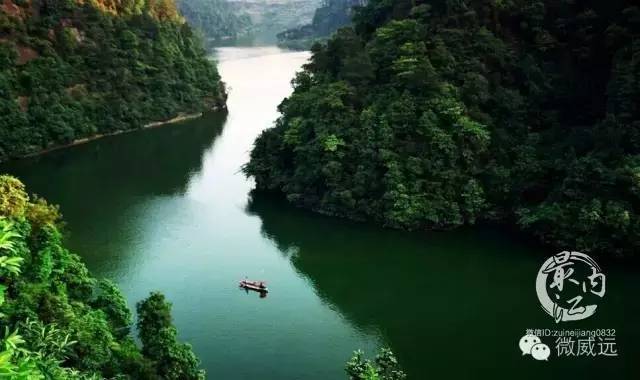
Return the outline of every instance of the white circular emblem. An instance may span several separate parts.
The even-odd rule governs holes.
[[[581,320],[589,317],[595,313],[599,302],[605,294],[605,276],[595,261],[585,253],[564,251],[551,257],[543,263],[537,275],[536,282],[536,291],[542,307],[556,322]]]

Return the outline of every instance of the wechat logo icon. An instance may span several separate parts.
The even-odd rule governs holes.
[[[606,277],[596,262],[585,253],[564,251],[551,257],[543,263],[537,275],[536,282],[536,290],[538,298],[544,311],[555,319],[556,323],[581,320],[592,316],[595,312],[599,303],[604,296],[605,292]]]
[[[535,360],[539,360],[548,361],[551,352],[549,347],[545,344],[541,342],[540,338],[535,335],[531,334],[527,334],[520,339],[519,343],[519,347],[523,355],[531,355]]]

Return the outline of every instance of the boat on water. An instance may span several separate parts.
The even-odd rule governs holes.
[[[257,291],[261,293],[267,293],[268,289],[265,282],[263,281],[259,281],[241,280],[238,285],[242,288],[250,290]]]

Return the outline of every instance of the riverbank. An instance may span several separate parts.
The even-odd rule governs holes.
[[[19,158],[26,158],[38,156],[55,151],[68,148],[75,146],[80,145],[106,137],[114,136],[144,129],[156,128],[159,127],[180,122],[196,119],[202,117],[203,113],[199,111],[199,113],[186,114],[180,113],[175,117],[167,120],[148,123],[139,128],[136,128],[124,130],[120,130],[109,133],[103,133],[79,139],[76,139],[69,143],[60,145],[51,146],[40,151],[31,153],[18,157]]]
[[[540,362],[521,357],[516,344],[526,328],[556,329],[558,324],[541,309],[535,290],[535,277],[546,258],[557,251],[540,248],[498,228],[461,228],[454,231],[413,233],[323,216],[293,207],[280,198],[247,195],[255,184],[237,171],[246,162],[255,138],[278,118],[277,105],[293,91],[289,83],[310,54],[284,51],[271,47],[236,48],[218,48],[215,56],[221,75],[229,85],[228,113],[212,113],[183,124],[131,133],[33,159],[19,160],[0,169],[21,179],[31,191],[59,206],[66,223],[66,246],[80,255],[96,278],[109,278],[120,286],[129,305],[147,296],[150,290],[161,290],[173,304],[173,320],[182,338],[190,343],[210,377],[231,380],[253,379],[304,380],[345,379],[344,363],[358,347],[369,357],[381,347],[391,347],[410,379],[436,378],[461,379],[484,377],[535,379]],[[640,357],[640,329],[630,316],[640,315],[640,304],[632,301],[640,292],[637,266],[610,265],[597,258],[611,286],[590,322],[594,328],[615,328],[618,357],[593,357],[588,362],[554,355],[548,363],[558,376],[594,378],[640,379],[631,358]],[[272,292],[265,298],[240,290],[234,285],[245,276],[267,281]],[[502,373],[496,376],[494,368],[485,366],[499,357]],[[459,347],[476,347],[481,341],[484,349],[468,354]],[[384,279],[384,286],[370,287]]]

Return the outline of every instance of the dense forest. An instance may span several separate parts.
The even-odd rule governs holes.
[[[285,47],[293,49],[305,50],[310,48],[315,42],[325,42],[334,31],[349,24],[355,7],[359,7],[365,4],[365,0],[326,0],[315,12],[311,23],[286,30],[277,35],[279,45]]]
[[[199,363],[190,346],[179,342],[171,318],[171,307],[162,294],[154,293],[137,305],[137,327],[142,345],[140,349],[131,335],[132,315],[122,294],[115,284],[107,280],[97,280],[90,275],[80,258],[63,247],[60,227],[62,223],[58,208],[48,204],[41,198],[28,196],[22,183],[13,177],[0,176],[0,324],[3,335],[0,339],[0,377],[14,379],[49,379],[60,380],[83,379],[156,379],[195,380],[204,378],[204,372],[198,368]]]
[[[251,17],[248,14],[240,12],[237,15],[226,0],[178,0],[178,6],[181,13],[192,27],[202,32],[206,39],[215,41],[236,38],[250,32],[252,25]]]
[[[185,22],[172,0],[101,0],[79,1],[36,0],[30,1],[5,0],[0,7],[0,161],[42,150],[53,145],[65,144],[82,137],[141,127],[148,122],[172,118],[180,113],[200,112],[207,109],[224,107],[225,90],[215,67],[206,57],[200,41]]]
[[[629,0],[598,1],[548,0],[469,0],[397,1],[373,0],[354,14],[354,27],[340,29],[325,45],[315,44],[312,59],[294,81],[294,93],[280,105],[281,118],[258,138],[244,171],[255,178],[257,189],[283,193],[291,203],[323,213],[361,220],[371,220],[392,227],[416,230],[453,228],[483,221],[515,225],[554,247],[579,250],[610,256],[630,256],[640,252],[640,17],[640,8]]]

